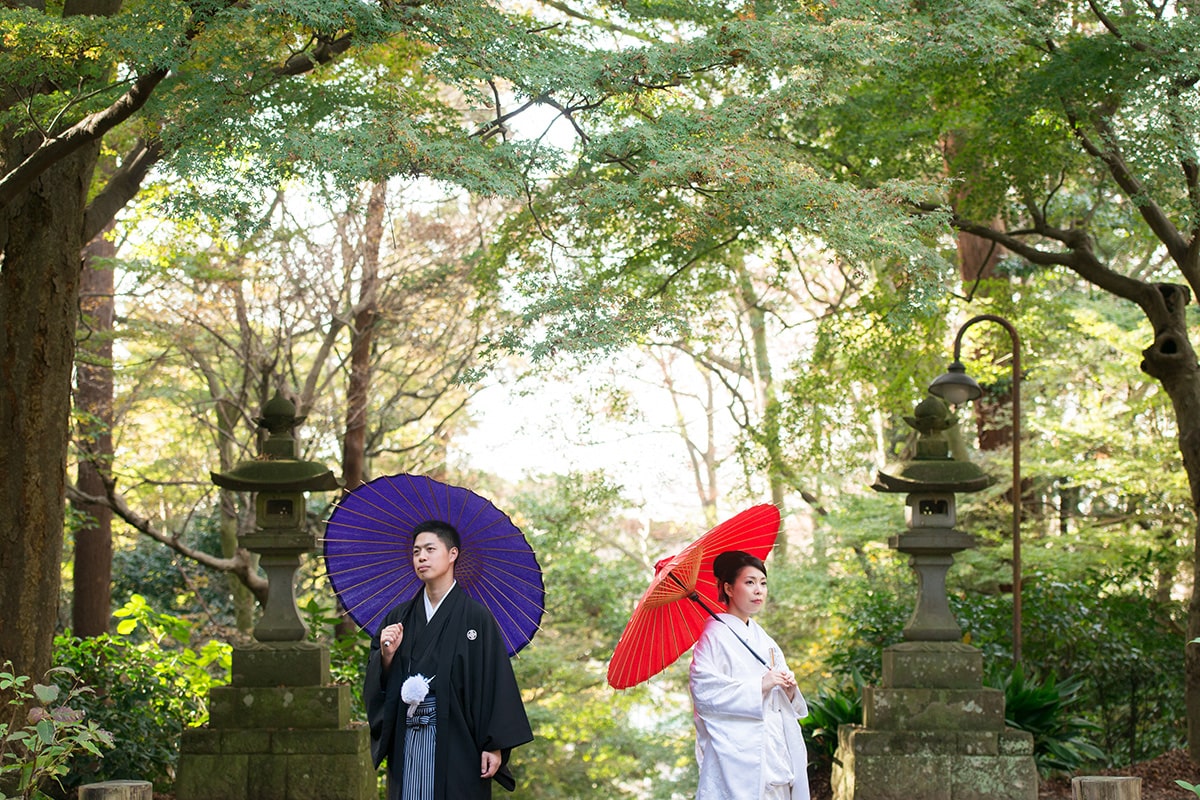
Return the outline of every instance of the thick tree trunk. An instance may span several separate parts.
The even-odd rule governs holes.
[[[0,376],[0,468],[4,474],[0,519],[0,654],[13,662],[17,672],[39,676],[51,665],[53,637],[58,615],[71,383],[78,307],[84,206],[99,147],[91,144],[56,163],[0,212]],[[37,145],[35,136],[19,142],[4,141],[4,163],[18,163]]]
[[[99,236],[85,248],[81,285],[80,312],[82,316],[76,368],[76,407],[80,414],[77,433],[80,456],[77,479],[80,491],[90,496],[105,497],[105,477],[111,472],[113,412],[112,338],[114,314],[114,279],[111,264],[97,265],[94,261],[115,256],[115,245]],[[76,507],[88,516],[90,523],[76,532],[73,577],[72,629],[76,636],[93,637],[106,632],[111,615],[112,533],[112,509],[106,504],[80,504]]]
[[[1200,518],[1200,364],[1187,332],[1186,311],[1190,298],[1188,290],[1182,286],[1162,284],[1157,287],[1164,301],[1164,313],[1150,316],[1155,330],[1155,342],[1143,352],[1142,370],[1160,382],[1171,401],[1178,427],[1179,447],[1189,484],[1192,509]],[[1200,764],[1200,645],[1188,645],[1185,649],[1185,693],[1189,754],[1193,763]],[[1200,529],[1193,532],[1193,582],[1188,611],[1187,642],[1200,637],[1200,582],[1194,578],[1200,574]]]
[[[959,258],[960,277],[968,286],[968,292],[975,282],[992,278],[1004,250],[993,242],[970,233],[959,232],[957,238],[957,250]]]

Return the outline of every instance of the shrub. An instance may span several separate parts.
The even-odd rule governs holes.
[[[838,743],[838,731],[840,726],[846,724],[861,724],[863,717],[862,699],[864,682],[861,676],[855,673],[851,681],[839,686],[821,686],[813,698],[807,698],[809,714],[801,722],[810,764],[823,769],[833,764]]]
[[[1096,743],[1106,754],[1107,767],[1140,762],[1183,744],[1183,678],[1180,662],[1182,606],[1157,602],[1148,579],[1132,568],[1121,573],[1091,573],[1086,579],[1068,582],[1037,574],[1029,575],[1023,595],[1024,665],[1027,674],[1056,675],[1061,680],[1079,678],[1078,696],[1083,716],[1100,726],[1095,733]],[[984,651],[985,664],[1011,664],[1011,597],[969,595],[954,599],[952,603],[972,643]]]
[[[365,631],[358,631],[348,636],[338,636],[337,626],[342,620],[333,609],[322,605],[315,597],[299,606],[308,628],[309,641],[324,643],[330,649],[330,676],[332,682],[348,685],[351,695],[351,716],[355,719],[365,719],[366,713],[362,692],[371,639]]]
[[[987,683],[1004,691],[1006,725],[1033,734],[1035,760],[1040,774],[1071,773],[1090,763],[1102,760],[1105,754],[1091,742],[1086,733],[1099,730],[1100,726],[1074,714],[1071,708],[1077,701],[1084,682],[1078,677],[1058,683],[1053,673],[1042,682],[1026,678],[1022,669],[1018,667],[1008,671],[990,670]]]
[[[123,605],[134,601],[135,597],[143,598],[152,606],[181,616],[193,612],[201,606],[218,624],[231,625],[235,622],[228,577],[216,571],[203,566],[145,537],[139,537],[132,548],[116,550],[113,555],[112,582],[111,591],[114,604]],[[200,515],[183,535],[183,541],[191,547],[215,555],[221,555],[219,515]]]
[[[841,594],[843,605],[837,615],[837,624],[829,644],[828,663],[836,679],[844,683],[851,683],[857,678],[868,684],[877,683],[882,675],[881,654],[884,648],[903,641],[902,629],[911,616],[914,603],[913,597],[897,595],[887,591],[861,587],[856,591],[852,589]]]
[[[1180,746],[1184,740],[1183,688],[1179,654],[1182,606],[1156,601],[1147,583],[1154,578],[1142,574],[1136,566],[1119,573],[1090,573],[1085,579],[1068,582],[1037,574],[1028,575],[1023,594],[1024,665],[1027,675],[1052,675],[1072,690],[1073,703],[1082,710],[1073,715],[1099,726],[1086,732],[1105,756],[1104,766],[1116,766],[1141,761]],[[852,585],[839,595],[844,605],[830,621],[830,650],[826,660],[835,680],[844,684],[860,673],[868,684],[879,681],[882,648],[902,640],[902,628],[912,611],[913,601],[883,587],[856,588]],[[983,651],[984,663],[997,670],[1011,666],[1012,596],[959,592],[950,597],[951,606],[962,627],[965,641]]]
[[[27,688],[30,678],[13,674],[12,662],[6,662],[4,670],[0,671],[0,691],[10,696],[8,713],[0,719],[0,800],[38,800],[49,797],[44,792],[52,783],[62,787],[64,777],[80,757],[102,758],[104,750],[114,747],[113,738],[82,710],[83,700],[92,693],[69,668],[57,667],[46,674],[47,682]]]
[[[97,691],[79,701],[82,708],[111,734],[120,747],[103,760],[85,757],[76,760],[63,782],[67,787],[95,781],[122,779],[149,780],[160,786],[172,784],[183,729],[206,723],[208,689],[229,681],[231,646],[210,640],[195,650],[188,646],[192,625],[185,620],[153,611],[137,594],[117,614],[121,619],[116,636],[106,635],[84,640],[63,634],[55,639],[57,663],[69,666]]]

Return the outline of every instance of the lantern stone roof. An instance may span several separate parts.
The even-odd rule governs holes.
[[[872,488],[879,492],[910,493],[923,492],[932,493],[980,491],[995,481],[972,462],[951,457],[946,431],[954,427],[955,417],[941,398],[929,394],[916,408],[913,415],[903,419],[918,432],[913,458],[891,464],[878,473]]]

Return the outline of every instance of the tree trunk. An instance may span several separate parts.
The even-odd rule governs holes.
[[[1155,331],[1155,342],[1143,352],[1142,371],[1159,381],[1171,401],[1178,428],[1179,447],[1189,484],[1191,505],[1194,513],[1200,517],[1200,369],[1195,351],[1188,337],[1186,311],[1191,295],[1185,286],[1161,284],[1157,287],[1163,301],[1162,314],[1148,314]],[[1185,697],[1189,755],[1193,763],[1200,764],[1200,645],[1188,644],[1185,649]],[[1193,580],[1187,618],[1187,642],[1200,637],[1200,581]],[[1193,530],[1193,575],[1200,575],[1200,530]]]
[[[220,392],[218,383],[212,379],[209,387],[216,397],[215,408],[217,428],[219,467],[220,472],[227,472],[235,468],[235,428],[239,419],[239,403]],[[219,511],[221,548],[222,558],[234,558],[240,546],[239,538],[241,522],[238,512],[237,493],[227,489],[219,489]],[[234,574],[229,572],[226,576],[233,602],[235,625],[239,631],[248,634],[253,632],[256,603],[254,593]],[[257,564],[258,555],[253,553],[252,557]]]
[[[1087,776],[1071,778],[1072,800],[1141,800],[1141,778],[1137,777],[1105,776]]]
[[[368,400],[371,383],[371,367],[375,325],[378,317],[379,269],[383,229],[386,207],[386,182],[373,184],[368,202],[361,251],[362,274],[351,334],[350,370],[347,389],[347,409],[343,447],[342,471],[345,488],[350,491],[365,481],[365,450]],[[337,606],[339,621],[335,627],[335,634],[339,639],[353,636],[357,629],[338,597]]]
[[[958,230],[956,247],[960,278],[966,286],[968,297],[973,296],[973,287],[981,281],[992,278],[1004,250],[996,241],[966,231]],[[952,163],[959,150],[960,132],[950,131],[944,135],[942,142],[944,159],[948,176],[955,174]],[[965,205],[972,191],[972,175],[957,184],[951,196],[951,206],[956,212]],[[1001,228],[999,218],[993,220],[997,228]]]
[[[373,185],[366,212],[363,241],[360,251],[362,272],[351,337],[350,368],[347,391],[347,411],[343,444],[343,478],[347,489],[353,489],[364,481],[368,397],[371,383],[371,367],[375,325],[378,314],[378,280],[385,205],[386,183],[378,183]]]
[[[240,545],[240,519],[237,512],[236,493],[225,489],[219,490],[220,532],[222,557],[232,559],[236,555]],[[235,573],[230,572],[225,576],[232,598],[236,628],[242,633],[253,634],[256,604],[254,594]],[[257,566],[258,554],[252,554],[251,558]]]
[[[80,293],[81,333],[76,364],[76,407],[80,415],[77,434],[80,453],[77,478],[80,490],[87,495],[99,497],[106,495],[105,478],[111,471],[113,409],[112,339],[114,314],[114,279],[111,264],[96,265],[93,261],[115,256],[115,246],[101,235],[85,248]],[[111,615],[112,533],[112,509],[106,504],[78,504],[77,509],[87,515],[89,522],[75,533],[74,583],[72,629],[77,637],[94,637],[107,632]]]
[[[752,336],[753,352],[753,366],[756,389],[759,394],[763,416],[763,443],[768,455],[768,467],[767,474],[772,502],[784,517],[786,459],[783,453],[780,418],[781,408],[774,381],[767,340],[766,318],[756,290],[744,265],[744,261],[739,253],[737,266],[739,289],[745,312],[748,317]],[[787,535],[781,518],[779,535],[772,550],[778,564],[786,562],[788,550]]]
[[[959,260],[960,276],[970,291],[971,284],[994,277],[995,269],[1004,250],[993,242],[973,234],[960,231],[957,236],[957,249]]]
[[[1175,586],[1184,578],[1179,573],[1179,562],[1164,559],[1155,570],[1155,590],[1154,594],[1156,601],[1165,608],[1172,602],[1172,596]],[[1162,553],[1166,553],[1174,550],[1177,546],[1177,541],[1179,537],[1179,530],[1173,526],[1164,526],[1158,529],[1155,538]]]
[[[717,504],[719,481],[713,422],[715,411],[712,373],[700,360],[693,357],[694,365],[704,382],[705,390],[704,395],[682,392],[678,387],[672,370],[674,361],[666,354],[657,354],[656,359],[662,373],[663,385],[671,399],[675,417],[675,427],[681,437],[689,459],[695,487],[705,523],[710,528],[719,522]],[[683,399],[689,397],[699,401],[704,412],[705,424],[705,434],[702,442],[693,437],[689,429],[689,415],[683,406]]]
[[[93,143],[58,161],[0,212],[0,376],[0,461],[5,475],[0,520],[0,654],[12,661],[17,672],[40,677],[51,664],[53,640],[58,614],[71,385],[78,307],[84,207],[99,148]],[[3,141],[5,164],[20,163],[37,144],[37,136]]]

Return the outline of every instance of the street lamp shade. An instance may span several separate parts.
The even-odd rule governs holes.
[[[964,365],[956,359],[947,367],[947,372],[935,379],[929,386],[929,392],[940,397],[948,403],[955,406],[959,406],[968,401],[979,398],[982,394],[982,389],[974,379],[967,375]]]

